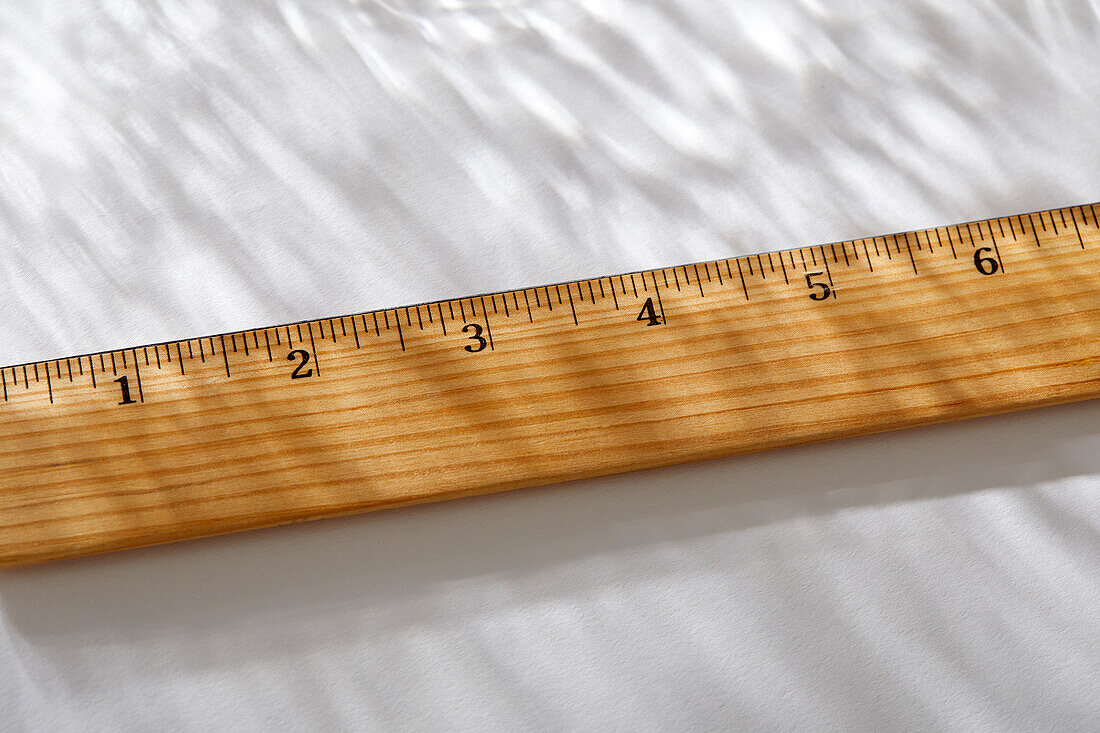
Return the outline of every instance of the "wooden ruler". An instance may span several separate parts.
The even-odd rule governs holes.
[[[959,225],[485,295],[17,365],[0,369],[0,565],[13,565],[637,469],[1100,396],[1100,233],[1096,206],[1087,205]]]

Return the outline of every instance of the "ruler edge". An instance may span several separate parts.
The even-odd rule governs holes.
[[[68,354],[42,359],[0,365],[0,371],[45,364],[63,359],[79,359],[140,349],[145,349],[207,339],[213,339],[249,332],[294,327],[324,321],[358,317],[473,299],[491,297],[540,289],[565,286],[611,278],[639,275],[671,269],[753,257],[758,255],[794,252],[809,248],[823,247],[865,240],[865,238],[847,239],[750,253],[712,260],[701,260],[671,265],[615,273],[523,287],[505,289],[386,307],[340,315],[322,316],[276,324],[221,332],[93,351],[76,354]],[[981,218],[930,227],[898,231],[884,234],[874,234],[872,238],[889,237],[995,221],[1002,219],[1019,218],[1100,205],[1099,199],[1094,201],[990,217]],[[1100,220],[1094,212],[1094,217],[1100,230]]]

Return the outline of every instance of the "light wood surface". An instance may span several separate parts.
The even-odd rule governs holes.
[[[0,565],[9,566],[291,522],[561,481],[1100,396],[1100,239],[1095,206],[1087,206],[565,284],[0,368]],[[310,360],[292,380],[303,354]]]

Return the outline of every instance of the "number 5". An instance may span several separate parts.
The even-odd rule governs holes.
[[[815,282],[812,278],[818,276],[824,275],[824,272],[819,271],[805,274],[806,280],[808,288],[812,291],[809,296],[813,301],[821,301],[827,299],[832,294],[832,290],[828,284],[823,282]]]

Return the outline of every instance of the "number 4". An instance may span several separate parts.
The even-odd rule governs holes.
[[[653,299],[649,297],[646,302],[637,318],[637,322],[646,321],[646,326],[652,326],[661,325],[662,322],[655,309]]]

